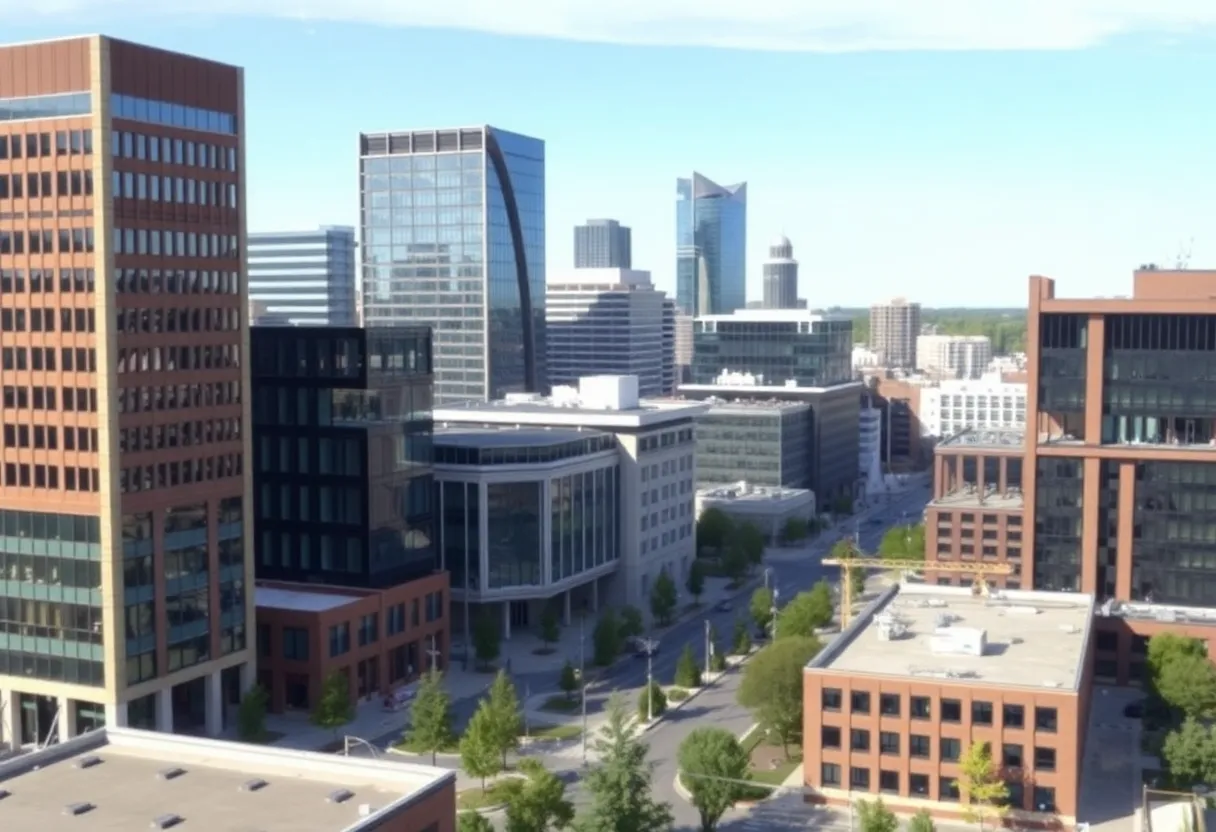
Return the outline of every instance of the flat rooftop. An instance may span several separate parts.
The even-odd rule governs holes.
[[[1024,495],[1020,493],[1012,493],[1004,494],[992,493],[982,496],[977,493],[956,492],[933,500],[928,503],[927,508],[951,510],[968,509],[997,511],[1022,510],[1024,506]]]
[[[937,444],[938,449],[966,448],[971,449],[997,449],[1013,451],[1020,451],[1024,448],[1025,438],[1025,430],[1021,428],[996,428],[994,429],[968,429],[949,437],[943,439]]]
[[[808,402],[774,399],[741,399],[729,400],[710,397],[704,401],[710,405],[710,414],[721,413],[744,413],[771,412],[775,414],[786,412],[810,410],[810,406]]]
[[[279,609],[302,612],[322,612],[340,607],[361,599],[365,596],[335,592],[316,592],[254,585],[255,606],[261,608]]]
[[[941,679],[975,683],[983,687],[1002,686],[1077,691],[1094,610],[1091,594],[1008,590],[994,591],[991,598],[972,597],[971,587],[946,587],[906,582],[889,588],[850,623],[843,634],[812,661],[808,667],[851,674],[904,679]],[[949,628],[985,631],[987,645],[983,655],[936,651],[931,645],[940,619],[949,616]],[[879,638],[880,623],[885,616],[898,622],[906,632],[887,641]]]
[[[610,435],[600,431],[558,427],[552,428],[524,428],[508,429],[462,427],[439,428],[434,431],[434,442],[448,446],[483,449],[491,448],[539,447],[563,444],[567,442]]]
[[[170,814],[179,815],[181,828],[223,832],[353,832],[373,829],[455,784],[455,773],[427,766],[272,748],[129,729],[102,729],[0,764],[0,787],[10,793],[0,801],[0,828],[7,830],[37,830],[41,832],[155,829],[154,819]],[[76,817],[65,807],[84,803],[92,807]],[[341,788],[353,793],[340,803],[330,798]],[[167,779],[162,773],[176,767],[182,772]],[[259,789],[248,787],[253,780],[265,781]],[[360,805],[370,806],[367,816],[360,816]]]
[[[732,484],[706,486],[697,490],[696,497],[713,502],[738,504],[743,503],[774,504],[782,505],[791,500],[802,500],[813,494],[809,489],[750,485],[744,481]]]
[[[708,410],[708,405],[698,401],[674,400],[641,400],[636,407],[617,409],[589,407],[578,404],[538,397],[532,400],[455,403],[434,407],[433,420],[436,427],[469,424],[482,424],[576,426],[583,425],[593,428],[633,428],[650,426],[697,417]]]

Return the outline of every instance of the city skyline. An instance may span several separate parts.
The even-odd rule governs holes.
[[[1216,260],[1216,211],[1201,198],[1216,174],[1203,146],[1214,116],[1195,106],[1214,62],[1197,39],[1157,37],[1152,19],[1130,30],[1117,19],[1103,37],[1060,35],[1054,43],[1015,40],[1031,28],[1019,22],[1005,43],[971,42],[981,48],[1056,46],[1056,51],[933,52],[929,47],[959,46],[925,22],[912,51],[830,54],[594,44],[364,23],[282,20],[275,2],[244,4],[255,18],[221,4],[210,15],[141,15],[139,2],[102,5],[79,0],[33,18],[0,14],[12,41],[53,37],[88,28],[244,66],[249,80],[250,231],[358,224],[358,196],[348,159],[359,132],[487,122],[545,139],[549,148],[547,261],[571,263],[570,228],[588,217],[612,216],[634,229],[634,263],[653,272],[658,288],[676,294],[670,179],[697,168],[725,182],[749,181],[748,298],[760,298],[766,242],[782,231],[799,247],[810,306],[860,306],[903,292],[930,306],[1021,306],[1020,282],[1031,272],[1060,277],[1081,294],[1102,294],[1111,280],[1146,262],[1168,263],[1190,238],[1195,266]],[[471,59],[408,93],[357,84],[358,78],[387,77],[403,50],[424,61],[462,53]],[[735,108],[723,127],[720,107],[671,108],[669,102],[712,95]],[[328,14],[392,23],[366,1]],[[686,41],[713,42],[728,20],[690,27]],[[615,82],[588,101],[578,79],[613,76]],[[790,82],[815,91],[805,104],[788,105]],[[283,124],[310,123],[305,141],[288,141]],[[808,144],[766,146],[775,135],[806,135]],[[332,60],[315,60],[318,30]],[[646,125],[644,142],[630,141],[635,123]],[[314,99],[323,102],[327,118],[316,121]],[[465,28],[494,29],[473,16]],[[854,50],[891,44],[854,42]],[[873,24],[872,10],[854,12]]]

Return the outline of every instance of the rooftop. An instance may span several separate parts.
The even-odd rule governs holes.
[[[751,485],[744,480],[730,485],[716,485],[698,489],[696,496],[704,500],[716,500],[720,501],[769,503],[782,501],[803,499],[812,492],[807,489]]]
[[[953,448],[958,447],[1015,450],[1019,451],[1024,447],[1025,433],[1024,428],[1007,428],[981,429],[969,428],[959,433],[941,440],[936,448]]]
[[[604,288],[615,286],[640,286],[654,288],[650,271],[610,267],[589,267],[587,268],[573,268],[550,272],[547,282],[547,289],[595,284]]]
[[[930,501],[927,507],[938,509],[968,509],[997,511],[1008,510],[1022,510],[1024,506],[1024,495],[1019,491],[1012,491],[1005,493],[990,492],[982,496],[975,490],[951,493]]]
[[[905,583],[889,588],[850,623],[842,635],[812,660],[809,668],[886,677],[957,680],[981,685],[1052,689],[1065,691],[1078,691],[1094,608],[1093,596],[1079,593],[999,590],[989,598],[973,597],[971,588]],[[985,631],[985,639],[977,645],[976,631]],[[879,632],[885,629],[892,636],[884,641]],[[964,644],[983,649],[968,652]]]
[[[434,432],[434,442],[448,446],[472,448],[506,448],[551,446],[598,436],[607,436],[604,432],[563,427],[479,428],[462,426],[454,428],[437,428]]]
[[[805,322],[813,323],[827,321],[849,320],[845,316],[830,314],[818,313],[805,308],[787,309],[745,308],[726,314],[717,314],[697,316],[696,321],[721,322]]]
[[[305,612],[322,612],[343,606],[363,597],[355,594],[336,592],[316,592],[258,585],[255,588],[255,607]]]
[[[759,410],[786,411],[800,411],[809,409],[810,405],[807,402],[776,399],[755,399],[751,398],[728,400],[712,396],[703,401],[711,406],[710,413],[723,412],[747,412]]]
[[[223,832],[353,832],[377,828],[455,783],[455,772],[420,765],[270,748],[123,728],[94,731],[57,745],[0,763],[0,787],[9,793],[0,803],[0,828],[46,832],[88,829],[92,832],[170,827],[169,816],[178,816],[184,828]]]

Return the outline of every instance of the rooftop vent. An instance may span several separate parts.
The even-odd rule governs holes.
[[[80,769],[88,769],[101,763],[102,759],[95,755],[88,755],[78,759],[75,764],[75,768]]]
[[[1042,683],[1043,687],[1053,688],[1057,688],[1061,687],[1061,683],[1057,681],[1051,680],[1047,680]]]
[[[169,781],[182,776],[186,773],[185,769],[178,767],[169,767],[158,771],[157,776],[160,780]]]
[[[151,823],[150,828],[163,830],[177,826],[185,820],[181,816],[174,813],[167,813],[154,818]]]
[[[85,814],[89,812],[95,808],[93,804],[89,802],[77,802],[66,805],[64,809],[64,815],[77,816]]]
[[[1064,624],[1059,626],[1059,630],[1063,632],[1069,634],[1074,634],[1079,633],[1080,629],[1074,625],[1070,624]]]
[[[337,789],[329,794],[327,797],[327,801],[334,804],[340,804],[345,802],[354,797],[354,793],[348,789]]]
[[[359,805],[358,810],[359,817],[370,817],[375,811],[371,804],[364,803]]]
[[[10,796],[11,792],[5,789],[0,789],[0,801]]]
[[[256,792],[266,787],[269,783],[265,780],[260,778],[255,778],[246,781],[241,785],[241,790],[248,792]]]

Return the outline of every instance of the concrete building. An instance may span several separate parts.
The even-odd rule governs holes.
[[[621,269],[627,270],[632,269],[631,229],[612,219],[592,219],[574,229],[574,268]]]
[[[284,320],[291,325],[324,326],[356,326],[356,254],[355,229],[350,227],[324,226],[312,231],[279,231],[249,234],[249,301],[259,304],[261,314]],[[261,323],[254,317],[254,325]]]
[[[977,379],[986,373],[993,354],[990,340],[985,336],[970,336],[929,334],[917,336],[915,368],[919,371],[948,378],[967,379]]]
[[[729,313],[746,306],[746,182],[723,187],[695,171],[690,178],[677,180],[676,224],[677,276],[676,305],[681,313],[693,316]]]
[[[891,369],[912,369],[916,367],[917,339],[921,331],[921,306],[904,298],[896,298],[886,303],[872,305],[870,313],[870,348],[880,356],[881,366]]]
[[[1003,591],[985,599],[974,597],[971,588],[905,584],[890,587],[809,663],[804,675],[804,778],[816,801],[838,805],[880,796],[891,811],[910,814],[925,808],[938,819],[960,821],[966,812],[959,789],[960,760],[974,742],[988,743],[1008,787],[1011,810],[1004,823],[1073,828],[1076,820],[1082,753],[1090,703],[1093,596],[1079,593]]]
[[[691,382],[691,376],[693,352],[693,317],[682,314],[676,309],[672,319],[673,329],[674,377],[677,386]]]
[[[552,397],[517,395],[501,401],[438,407],[433,414],[437,428],[467,430],[474,428],[565,429],[607,433],[612,437],[618,460],[619,518],[617,579],[603,588],[613,601],[646,608],[653,580],[665,570],[680,583],[686,576],[695,555],[694,508],[696,473],[694,423],[709,407],[698,402],[638,399],[636,377],[584,377],[577,388],[555,387]],[[488,545],[489,513],[463,509],[463,528],[467,528],[473,515],[482,531],[477,546]],[[465,476],[444,465],[436,469],[444,484],[441,508],[447,534],[447,488],[449,478]],[[544,466],[511,471],[515,464],[500,468],[502,475],[536,481]],[[474,488],[467,489],[465,500],[489,498],[489,480],[479,475]],[[612,463],[597,452],[588,455],[587,466],[604,471],[606,488]],[[541,510],[540,540],[550,540],[554,522],[550,510]],[[535,450],[537,464],[548,451],[539,446]],[[598,585],[593,585],[597,603],[605,599]],[[471,545],[455,541],[462,554]],[[552,499],[554,483],[548,482],[545,487]],[[491,586],[484,577],[480,582],[487,592]],[[565,496],[559,507],[565,516]],[[487,572],[497,568],[485,562]],[[554,595],[563,589],[551,586]],[[448,539],[443,545],[446,558]]]
[[[769,246],[769,258],[762,264],[763,286],[763,307],[770,309],[790,309],[799,308],[798,287],[798,261],[793,258],[793,247],[788,238],[782,235]]]
[[[3,793],[6,829],[51,832],[81,829],[166,829],[177,826],[210,830],[258,829],[267,832],[456,832],[456,772],[412,763],[310,752],[109,727],[0,763],[0,789]]]
[[[549,378],[553,385],[571,385],[587,375],[633,375],[639,378],[640,396],[651,397],[669,395],[674,387],[674,309],[663,292],[654,287],[649,272],[616,268],[578,268],[557,273],[546,287],[545,304]]]
[[[887,472],[903,472],[926,469],[932,461],[932,444],[925,440],[919,413],[925,385],[884,372],[865,376],[864,389],[868,402],[880,409],[882,416],[881,460]]]
[[[783,386],[828,387],[853,381],[851,362],[852,321],[847,318],[820,314],[798,309],[745,309],[729,314],[698,317],[694,322],[692,384],[712,384],[721,373],[728,371],[752,375],[763,386]]]
[[[241,368],[249,355],[246,282],[243,72],[239,68],[100,36],[89,36],[0,47],[0,183],[0,291],[3,295],[3,477],[0,481],[0,630],[0,743],[20,745],[66,738],[101,725],[221,732],[226,711],[253,681],[253,649],[246,636],[253,620],[250,479],[249,387]]]
[[[756,486],[806,489],[812,479],[810,436],[811,407],[808,403],[773,399],[746,399],[730,400],[711,398],[706,400],[710,410],[696,421],[697,485],[703,486],[738,482],[741,478]]]
[[[863,394],[859,411],[858,471],[864,482],[865,494],[875,494],[885,489],[885,480],[882,456],[882,410],[870,396]]]
[[[881,368],[882,364],[881,356],[876,352],[867,346],[859,344],[855,344],[851,353],[851,366],[856,374],[861,374],[867,370],[877,370]]]
[[[434,334],[435,392],[437,402],[488,401],[512,393],[547,390],[544,304],[545,276],[545,142],[485,125],[461,128],[361,134],[359,142],[364,315],[365,326],[429,326]]]
[[[1027,384],[1004,382],[998,377],[986,377],[978,380],[951,380],[922,388],[920,395],[920,425],[924,436],[938,438],[948,437],[965,430],[1022,429],[1026,424]]]
[[[711,508],[720,510],[737,521],[752,523],[763,532],[770,542],[781,542],[787,524],[792,520],[808,523],[817,517],[814,494],[808,490],[754,485],[745,481],[740,481],[730,485],[709,487],[698,490],[696,496],[696,517]]]

